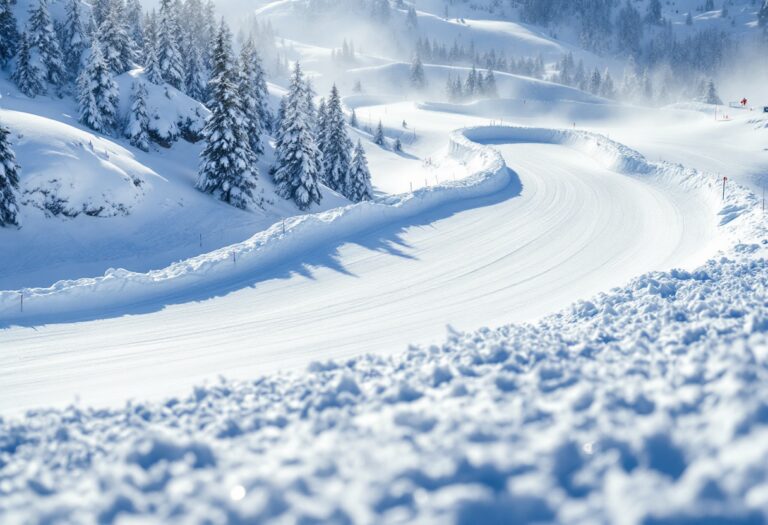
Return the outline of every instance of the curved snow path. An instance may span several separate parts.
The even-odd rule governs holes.
[[[207,300],[169,306],[158,312],[87,322],[0,331],[0,411],[7,412],[38,406],[68,403],[78,396],[87,403],[104,403],[174,394],[187,387],[220,374],[243,378],[319,360],[370,352],[397,352],[409,344],[443,340],[447,325],[466,329],[531,320],[650,270],[697,264],[711,254],[717,223],[709,205],[676,187],[661,187],[602,168],[594,159],[566,146],[539,144],[509,144],[497,146],[520,179],[497,195],[446,205],[421,216],[366,233],[346,243],[308,254],[302,262],[287,263],[253,285]]]

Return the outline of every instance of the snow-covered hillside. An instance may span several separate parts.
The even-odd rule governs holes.
[[[481,523],[760,524],[768,522],[768,338],[766,187],[768,180],[768,93],[761,82],[768,8],[751,0],[688,0],[612,2],[457,0],[196,0],[0,0],[0,212],[19,210],[0,230],[0,523]]]

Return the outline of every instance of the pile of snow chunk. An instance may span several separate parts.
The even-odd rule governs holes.
[[[167,523],[197,522],[218,523],[385,523],[409,521],[423,523],[764,523],[768,518],[768,273],[765,259],[754,256],[712,261],[693,272],[650,273],[535,324],[450,334],[444,345],[412,349],[396,357],[368,356],[337,362],[314,363],[305,373],[278,374],[245,382],[222,381],[197,388],[188,396],[154,404],[133,402],[120,409],[73,408],[29,412],[23,419],[0,419],[0,522],[112,522],[135,519]]]

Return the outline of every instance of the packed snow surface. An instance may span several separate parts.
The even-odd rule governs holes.
[[[442,345],[416,348],[396,357],[372,356],[313,363],[305,373],[278,374],[244,382],[221,381],[161,403],[134,402],[117,409],[70,408],[30,412],[23,420],[0,419],[0,514],[5,522],[132,522],[132,518],[165,523],[530,523],[534,522],[646,524],[711,523],[763,524],[768,517],[768,272],[764,259],[742,256],[710,262],[692,271],[647,274],[622,287],[533,324],[452,334]],[[745,253],[759,250],[757,245],[741,247]]]

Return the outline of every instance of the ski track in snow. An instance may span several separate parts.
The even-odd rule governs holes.
[[[316,358],[341,358],[368,352],[393,353],[412,343],[434,342],[442,338],[448,324],[460,329],[535,319],[583,297],[619,284],[644,271],[701,263],[712,251],[717,229],[713,207],[693,189],[647,175],[653,168],[638,154],[595,135],[520,128],[484,128],[462,132],[479,140],[571,141],[572,145],[535,143],[496,145],[515,171],[502,191],[446,204],[372,228],[262,269],[203,286],[192,295],[179,292],[162,300],[106,311],[112,318],[3,330],[0,341],[15,351],[0,356],[0,410],[11,412],[31,407],[67,403],[78,397],[86,403],[118,403],[127,398],[157,398],[211,378],[211,371],[240,379],[280,369],[301,367]],[[453,156],[486,174],[475,186],[505,170],[496,152],[457,136]],[[130,291],[130,274],[123,285],[119,276],[106,283]],[[213,263],[233,268],[227,249]],[[207,273],[191,273],[185,282],[206,281]],[[184,264],[169,273],[171,280],[190,267],[207,267]],[[73,309],[92,296],[73,294]],[[469,191],[460,187],[430,192]],[[39,297],[44,308],[47,291]]]

